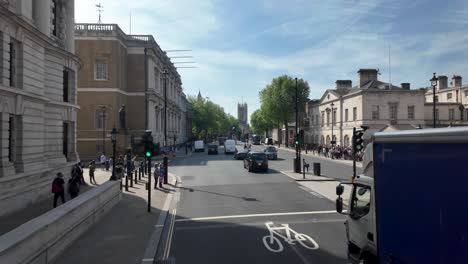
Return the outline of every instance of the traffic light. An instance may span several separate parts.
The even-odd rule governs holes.
[[[151,130],[147,131],[142,136],[142,141],[144,148],[145,155],[148,159],[149,158],[153,156],[154,148],[153,138],[151,135]]]
[[[296,146],[299,145],[300,141],[299,143],[299,137],[296,133],[295,140],[295,144]]]
[[[361,126],[362,129],[358,129],[354,128],[353,142],[353,149],[355,153],[359,151],[362,151],[364,147],[364,142],[363,138],[364,132],[369,128],[365,126]]]

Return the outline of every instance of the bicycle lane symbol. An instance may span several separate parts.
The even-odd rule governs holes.
[[[306,249],[315,250],[319,249],[319,244],[309,236],[305,234],[296,232],[287,224],[281,224],[281,226],[277,226],[272,222],[266,222],[265,224],[269,231],[269,235],[264,236],[262,240],[265,246],[269,251],[277,253],[278,252],[282,252],[284,248],[282,243],[279,238],[281,238],[287,243],[294,246],[297,242]],[[285,234],[280,233],[282,230]]]

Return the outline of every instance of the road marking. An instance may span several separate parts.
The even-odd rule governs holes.
[[[154,260],[154,258],[150,258],[152,259],[142,259],[142,262],[153,262]]]
[[[172,215],[171,219],[169,232],[168,235],[166,242],[165,251],[164,249],[163,259],[168,259],[170,252],[171,245],[173,233],[174,225],[175,223],[176,209],[173,209],[172,211]]]
[[[320,248],[316,241],[306,234],[297,232],[292,229],[288,224],[281,224],[280,226],[276,226],[272,221],[268,222],[265,222],[265,226],[268,228],[269,234],[262,238],[264,245],[270,252],[278,253],[283,251],[284,247],[279,238],[282,238],[286,243],[290,245],[295,245],[297,241],[301,246],[307,249],[312,250],[316,250]]]
[[[191,218],[174,220],[177,222],[200,221],[207,220],[223,219],[240,218],[262,217],[269,216],[277,216],[298,215],[304,215],[321,214],[338,213],[334,210],[331,210],[327,211],[316,211],[294,212],[275,213],[255,214],[237,215],[221,216],[207,217]]]

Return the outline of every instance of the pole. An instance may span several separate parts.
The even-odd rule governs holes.
[[[115,166],[116,160],[115,161],[116,151],[115,141],[111,142],[113,143],[113,149],[112,166],[112,173],[111,180],[116,180],[115,170]],[[121,189],[122,191],[122,187],[121,185]]]
[[[103,153],[104,157],[106,155],[105,140],[105,133],[106,117],[106,112],[104,107],[103,109],[103,126],[102,135],[103,149]]]
[[[151,158],[148,157],[148,168],[149,166],[148,173],[149,171],[148,180],[148,204],[147,211],[150,212],[151,212],[151,188],[152,190],[151,182],[151,178],[152,178],[150,174],[151,174]]]
[[[295,130],[296,138],[298,138],[298,95],[297,80],[297,76],[295,79],[295,116]],[[296,145],[296,157],[299,158],[298,145]]]
[[[165,169],[164,170],[164,184],[168,184],[168,158],[166,155],[163,159],[163,165]]]
[[[167,73],[165,69],[163,73],[164,75],[164,147],[168,146],[167,145]]]
[[[148,128],[148,120],[149,114],[148,115],[149,108],[148,110],[149,105],[148,98],[148,67],[147,52],[147,48],[145,48],[144,51],[144,66],[145,90],[145,130],[149,129]]]
[[[356,177],[356,150],[355,141],[356,129],[357,128],[353,127],[353,181]]]
[[[436,128],[436,98],[435,87],[437,86],[433,85],[432,84],[433,88],[433,128]]]

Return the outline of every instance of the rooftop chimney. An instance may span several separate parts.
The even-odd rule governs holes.
[[[458,88],[462,86],[462,77],[457,75],[453,75],[452,80],[452,87],[454,88]]]
[[[336,89],[347,89],[352,88],[352,81],[350,80],[337,80],[336,83]]]
[[[448,86],[448,80],[447,76],[439,75],[438,78],[438,82],[437,89],[439,90],[446,89]]]
[[[406,90],[410,90],[410,83],[401,83],[401,88],[405,89]]]
[[[377,80],[378,71],[375,69],[360,69],[358,72],[358,76],[359,88],[360,88],[364,85],[370,81],[371,81]]]

